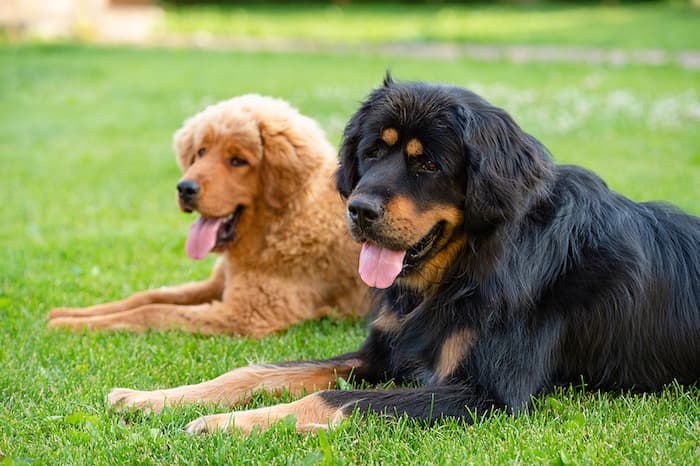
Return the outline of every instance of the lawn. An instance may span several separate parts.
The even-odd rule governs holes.
[[[661,2],[595,5],[563,3],[509,5],[484,3],[478,4],[443,3],[435,5],[350,4],[346,6],[314,4],[303,4],[243,6],[189,5],[167,8],[164,32],[172,34],[198,34],[204,31],[209,35],[237,38],[298,39],[328,43],[354,44],[393,41],[408,43],[427,42],[442,42],[482,44],[539,44],[611,48],[656,48],[676,50],[700,46],[700,8],[691,6],[686,2]]]
[[[184,119],[206,105],[237,94],[255,92],[283,97],[320,122],[336,145],[345,121],[388,66],[398,79],[424,79],[468,86],[510,111],[523,127],[543,141],[561,162],[581,164],[602,174],[613,188],[637,200],[662,198],[700,215],[700,81],[698,73],[673,67],[594,67],[582,65],[391,59],[357,55],[252,54],[215,51],[112,49],[71,46],[0,47],[0,161],[3,167],[0,242],[0,445],[6,463],[67,464],[118,464],[266,463],[277,464],[490,464],[494,463],[617,464],[700,464],[700,389],[671,386],[656,395],[609,394],[569,386],[551,396],[536,399],[534,413],[515,419],[499,414],[466,428],[448,422],[425,428],[404,420],[393,422],[352,418],[327,434],[296,434],[288,423],[244,439],[239,434],[189,437],[181,430],[188,421],[221,408],[200,405],[167,410],[161,417],[107,412],[105,394],[114,386],[152,388],[197,382],[250,362],[327,357],[356,348],[365,335],[364,322],[312,321],[266,339],[200,337],[174,332],[136,336],[122,333],[78,334],[45,330],[47,310],[58,305],[84,305],[122,297],[138,290],[205,277],[214,260],[196,264],[184,256],[184,240],[191,217],[178,212],[174,200],[178,172],[170,146],[172,134]],[[250,406],[273,403],[271,396],[259,394]]]

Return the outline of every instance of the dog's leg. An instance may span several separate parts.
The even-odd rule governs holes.
[[[151,304],[119,312],[102,315],[94,315],[52,318],[48,323],[49,328],[62,328],[98,330],[103,329],[142,332],[148,330],[179,330],[210,335],[225,334],[261,337],[279,331],[299,322],[313,318],[311,301],[296,289],[280,285],[272,278],[266,282],[264,287],[241,276],[237,281],[233,291],[226,294],[224,302],[216,301],[210,303],[195,305]]]
[[[126,311],[151,304],[172,304],[185,305],[200,304],[222,298],[225,280],[223,264],[218,261],[210,278],[204,281],[189,283],[178,286],[139,292],[124,300],[82,308],[57,308],[49,311],[49,319],[68,317],[85,317],[102,316]]]
[[[478,392],[474,387],[456,385],[427,387],[418,389],[353,391],[330,390],[318,392],[291,403],[243,411],[201,417],[187,425],[186,430],[191,433],[205,433],[217,430],[227,430],[238,429],[246,434],[256,427],[265,430],[273,423],[290,415],[296,418],[296,429],[300,432],[325,428],[336,424],[356,410],[361,413],[371,412],[384,416],[406,416],[429,423],[442,418],[454,418],[467,423],[473,422],[472,415],[481,415],[493,409],[496,404],[490,397]]]
[[[225,288],[223,292],[223,302],[217,300],[203,304],[187,305],[156,303],[124,310],[101,313],[82,312],[76,315],[54,317],[47,323],[50,328],[68,328],[79,329],[84,328],[92,330],[105,329],[135,331],[175,329],[204,334],[230,334],[260,337],[283,330],[294,324],[307,320],[321,317],[316,310],[321,309],[331,310],[329,306],[318,308],[315,304],[316,298],[314,292],[300,285],[279,277],[265,277],[262,284],[260,273],[242,274],[236,276],[235,285]],[[206,289],[207,292],[219,291],[224,286],[222,274],[220,281]],[[204,291],[199,297],[205,296]]]
[[[93,330],[119,330],[136,332],[173,330],[179,330],[206,335],[237,334],[235,318],[224,308],[222,303],[217,300],[212,303],[195,305],[155,304],[147,305],[124,311],[102,315],[79,317],[59,317],[51,319],[48,323],[49,328],[68,328],[78,330],[84,329]]]
[[[186,432],[191,433],[208,433],[218,430],[227,431],[237,429],[247,436],[255,427],[265,431],[274,423],[289,416],[294,416],[297,432],[313,431],[334,426],[347,416],[342,409],[326,402],[318,392],[290,403],[237,412],[204,416],[193,421],[186,426]]]
[[[137,408],[152,412],[160,412],[164,407],[183,403],[202,402],[224,403],[229,406],[247,401],[253,393],[259,390],[265,390],[278,393],[285,389],[295,396],[323,389],[334,388],[338,377],[346,379],[354,375],[355,371],[362,371],[363,362],[356,353],[350,353],[339,357],[324,361],[290,362],[279,364],[263,364],[239,368],[211,380],[196,384],[161,390],[143,391],[119,388],[112,390],[108,397],[110,405],[116,408]]]

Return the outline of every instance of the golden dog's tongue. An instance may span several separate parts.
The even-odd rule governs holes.
[[[217,237],[217,232],[223,220],[222,218],[210,219],[201,216],[191,225],[186,243],[186,251],[189,257],[196,260],[204,259],[207,255],[215,246]]]
[[[401,271],[403,266],[403,261],[406,251],[395,251],[381,247],[375,244],[366,241],[362,246],[359,262],[359,273],[363,281],[371,287],[380,288],[389,288]]]

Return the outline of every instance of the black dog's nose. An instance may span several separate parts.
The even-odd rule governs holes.
[[[381,203],[377,199],[362,197],[354,197],[348,204],[348,213],[351,220],[362,228],[366,227],[380,219],[383,214],[383,209]]]
[[[200,187],[198,183],[194,181],[190,180],[183,180],[177,184],[177,188],[179,197],[184,201],[192,201],[200,191]]]

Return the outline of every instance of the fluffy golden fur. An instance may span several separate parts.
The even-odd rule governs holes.
[[[195,183],[198,191],[193,199],[180,192],[179,203],[184,212],[195,210],[206,219],[235,218],[226,234],[219,233],[213,251],[221,254],[211,277],[206,281],[138,293],[125,300],[86,308],[60,308],[49,313],[49,327],[130,330],[134,331],[176,329],[207,334],[230,334],[264,336],[305,320],[320,318],[333,313],[362,315],[366,309],[367,290],[349,264],[358,262],[359,248],[347,234],[344,221],[344,203],[335,190],[333,175],[337,165],[336,153],[317,124],[281,100],[255,95],[244,95],[210,106],[187,121],[173,137],[177,160],[184,173],[181,183]]]

